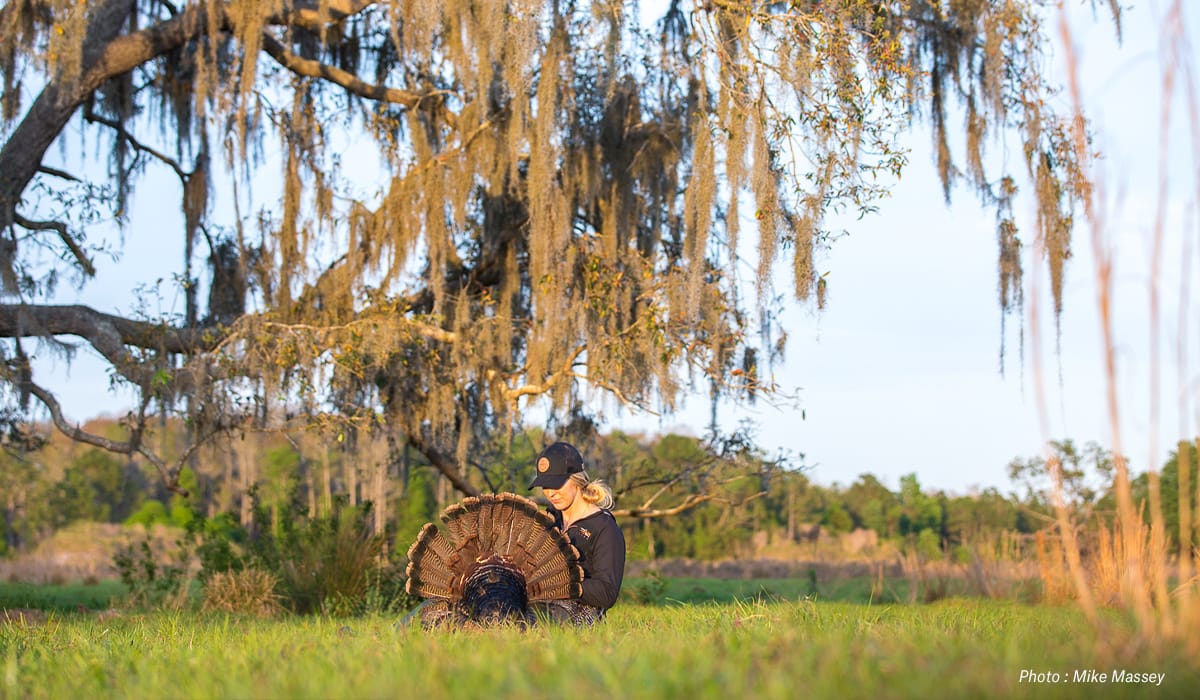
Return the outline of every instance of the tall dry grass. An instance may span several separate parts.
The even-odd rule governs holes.
[[[1119,344],[1131,342],[1127,336],[1118,341],[1114,316],[1117,297],[1114,268],[1118,255],[1115,229],[1107,208],[1105,180],[1093,157],[1091,134],[1087,133],[1080,82],[1080,65],[1067,12],[1059,6],[1059,28],[1065,52],[1069,96],[1075,117],[1071,126],[1074,153],[1090,182],[1084,202],[1084,223],[1090,235],[1102,336],[1099,347],[1103,368],[1104,399],[1108,417],[1111,445],[1116,458],[1114,488],[1117,511],[1114,524],[1092,528],[1091,542],[1076,540],[1077,526],[1064,506],[1061,477],[1052,470],[1058,535],[1038,542],[1044,590],[1077,601],[1096,627],[1107,626],[1097,608],[1115,606],[1128,610],[1137,622],[1136,639],[1119,639],[1106,633],[1097,636],[1123,648],[1186,649],[1193,657],[1200,656],[1200,593],[1193,573],[1193,509],[1189,490],[1194,466],[1190,449],[1180,449],[1179,556],[1170,556],[1155,443],[1159,437],[1162,384],[1163,303],[1170,300],[1163,288],[1163,262],[1172,257],[1164,250],[1169,216],[1168,172],[1172,157],[1183,157],[1196,180],[1185,186],[1190,195],[1186,207],[1193,210],[1200,201],[1200,119],[1194,73],[1194,54],[1186,33],[1185,2],[1170,0],[1160,23],[1158,44],[1163,95],[1157,125],[1151,119],[1148,128],[1158,127],[1158,174],[1156,206],[1148,248],[1147,325],[1149,411],[1145,421],[1151,445],[1148,460],[1148,502],[1142,512],[1135,502],[1128,463],[1123,448],[1126,402],[1122,401]],[[1189,284],[1195,224],[1182,235],[1181,251],[1175,256],[1181,267],[1178,304],[1177,351],[1178,380],[1172,385],[1178,396],[1181,436],[1200,433],[1186,417],[1200,415],[1196,390],[1187,370],[1191,353],[1188,323],[1193,314]],[[1172,144],[1170,127],[1180,102],[1186,107],[1181,119],[1189,126],[1190,144]],[[1048,412],[1039,352],[1033,352],[1034,383],[1044,426]],[[1037,289],[1030,305],[1030,327],[1035,349],[1041,346]]]
[[[248,614],[264,617],[273,617],[283,612],[282,597],[277,593],[278,579],[271,573],[252,568],[247,568],[239,571],[217,572],[205,583],[202,609],[206,611],[215,611]]]

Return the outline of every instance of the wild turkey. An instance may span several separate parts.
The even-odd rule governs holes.
[[[535,621],[539,610],[556,619],[575,618],[579,612],[568,602],[579,595],[584,575],[578,552],[564,533],[557,528],[553,518],[528,499],[512,493],[471,497],[447,508],[440,517],[446,527],[444,534],[432,522],[425,525],[408,551],[407,592],[429,600],[419,609],[422,625],[429,627],[445,624],[457,626],[491,625],[506,622],[526,625]]]

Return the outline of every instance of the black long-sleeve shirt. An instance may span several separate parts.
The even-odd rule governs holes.
[[[606,510],[600,510],[571,524],[566,533],[580,554],[580,562],[585,574],[580,599],[585,603],[604,610],[612,607],[618,599],[623,577],[625,562],[625,541],[621,530],[612,514]],[[561,513],[550,508],[560,530],[564,522]]]

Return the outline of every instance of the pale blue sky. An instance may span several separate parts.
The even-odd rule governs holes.
[[[1061,357],[1053,352],[1053,327],[1044,318],[1045,428],[1039,413],[1027,302],[1024,361],[1019,348],[1021,319],[1009,319],[1006,376],[999,375],[1000,336],[994,219],[963,187],[956,190],[953,206],[945,206],[933,172],[927,131],[921,126],[911,138],[911,166],[877,215],[843,224],[851,234],[837,242],[820,269],[829,271],[829,304],[823,312],[793,306],[785,319],[790,336],[788,355],[777,376],[782,385],[799,388],[803,411],[727,405],[719,415],[726,426],[748,417],[759,422],[758,438],[765,448],[805,454],[815,481],[848,483],[868,471],[895,488],[902,473],[917,472],[923,485],[962,493],[978,485],[1010,489],[1005,467],[1012,458],[1036,456],[1047,439],[1069,438],[1114,445],[1106,411],[1089,229],[1078,228],[1068,272]],[[1198,322],[1194,301],[1187,311],[1191,361],[1182,403],[1177,355],[1180,240],[1186,226],[1195,258],[1195,181],[1184,112],[1176,110],[1171,161],[1167,247],[1163,259],[1163,323],[1159,429],[1151,419],[1148,313],[1149,251],[1156,202],[1161,75],[1156,34],[1165,3],[1142,3],[1126,12],[1124,45],[1117,46],[1110,20],[1073,9],[1072,26],[1079,47],[1086,108],[1096,127],[1097,147],[1108,155],[1100,167],[1108,194],[1105,218],[1117,242],[1118,372],[1123,414],[1119,439],[1136,470],[1162,461],[1178,433],[1200,433],[1195,416]],[[125,264],[101,268],[97,279],[77,294],[64,288],[61,301],[85,303],[102,310],[130,311],[133,281],[154,284],[158,268],[145,260],[175,262],[181,254],[176,234],[160,234],[136,216],[126,236]],[[74,420],[127,410],[126,401],[109,393],[104,365],[82,352],[68,373],[61,361],[43,359],[40,371]],[[675,417],[613,415],[612,426],[649,432],[679,429],[702,433],[708,421],[708,401],[698,395]],[[137,202],[178,201],[178,183],[162,176],[142,185]],[[1016,211],[1029,250],[1032,246],[1033,213],[1027,201]],[[168,279],[163,309],[183,308]],[[1034,264],[1027,260],[1027,299],[1036,294]],[[1062,51],[1050,57],[1050,71],[1063,72]]]
[[[1106,154],[1098,169],[1105,191],[1104,220],[1115,249],[1116,342],[1120,423],[1115,439],[1105,402],[1106,373],[1104,369],[1090,228],[1078,227],[1067,274],[1060,354],[1056,354],[1045,270],[1029,260],[1035,216],[1027,200],[1016,212],[1026,246],[1026,299],[1041,288],[1042,346],[1033,348],[1029,303],[1022,318],[1009,318],[1005,377],[999,374],[1000,314],[997,302],[995,220],[960,186],[950,207],[943,205],[925,130],[913,133],[911,165],[877,216],[844,224],[851,234],[836,243],[827,257],[831,300],[822,313],[793,308],[789,315],[790,345],[782,382],[800,388],[805,418],[797,411],[727,406],[720,413],[723,424],[753,417],[763,446],[804,454],[817,482],[847,484],[868,471],[896,488],[900,474],[916,472],[924,486],[965,492],[977,487],[1011,488],[1006,468],[1011,459],[1038,456],[1049,438],[1121,446],[1136,471],[1163,462],[1179,434],[1200,434],[1195,417],[1198,321],[1194,302],[1187,308],[1190,369],[1182,382],[1178,357],[1181,242],[1185,227],[1195,256],[1195,187],[1186,113],[1176,98],[1170,143],[1168,205],[1160,279],[1162,300],[1157,422],[1151,412],[1149,303],[1150,257],[1158,177],[1162,76],[1157,36],[1166,7],[1161,3],[1139,3],[1124,14],[1124,41],[1118,46],[1105,9],[1094,22],[1089,12],[1072,5],[1067,19],[1077,50],[1085,111],[1094,123],[1096,147]],[[661,421],[663,427],[705,425],[709,409],[704,398],[696,398],[683,415]],[[1065,76],[1065,52],[1058,45],[1047,68]],[[1039,410],[1035,358],[1040,352],[1045,410]],[[627,418],[620,422],[632,428],[647,422]],[[1049,16],[1056,39],[1059,13]],[[1195,38],[1196,17],[1191,17],[1188,35]],[[1022,322],[1025,328],[1023,361],[1020,344]],[[1070,106],[1064,94],[1059,109]]]

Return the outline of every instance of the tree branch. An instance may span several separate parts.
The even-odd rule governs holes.
[[[263,49],[283,67],[299,75],[326,80],[341,86],[353,94],[370,99],[398,104],[410,109],[418,107],[423,99],[435,96],[436,93],[421,94],[407,90],[369,83],[349,72],[340,68],[295,55],[270,33],[264,32],[262,36]],[[457,129],[457,114],[449,110],[444,110],[443,115],[448,125]]]
[[[65,171],[45,165],[39,165],[38,172],[50,175],[73,182],[80,182],[81,179]]]
[[[706,502],[714,499],[714,494],[691,494],[682,502],[674,507],[662,509],[652,509],[638,508],[613,510],[612,514],[617,517],[652,518],[673,516],[694,508]]]
[[[409,434],[407,438],[409,444],[422,453],[451,483],[457,490],[468,496],[480,496],[480,491],[467,481],[465,477],[454,460],[440,451],[428,441],[414,434]]]
[[[564,363],[563,367],[546,377],[544,381],[534,384],[526,384],[516,388],[506,387],[505,394],[510,401],[515,402],[525,396],[544,394],[556,386],[563,378],[571,375],[571,368],[579,357],[586,349],[586,344],[577,347]]]
[[[13,211],[13,222],[29,230],[52,230],[57,232],[60,238],[70,251],[85,274],[89,277],[94,277],[96,272],[93,262],[71,236],[65,224],[57,221],[36,221],[25,218],[20,213]]]
[[[101,312],[82,305],[46,305],[0,304],[0,338],[44,337],[51,335],[72,335],[85,339],[103,354],[124,353],[123,345],[187,355],[200,353],[214,348],[228,332],[218,328],[179,329],[167,325],[133,320]]]
[[[84,117],[87,122],[100,124],[112,128],[136,150],[150,155],[170,166],[185,183],[190,174],[181,167],[178,162],[157,150],[142,143],[132,136],[119,122],[102,117],[96,114],[89,108],[85,110]]]
[[[135,431],[134,438],[129,441],[116,441],[84,431],[79,427],[69,423],[62,412],[59,402],[49,391],[30,380],[25,380],[22,385],[46,407],[56,428],[70,439],[115,453],[128,455],[140,454],[154,465],[168,490],[187,497],[190,493],[178,485],[178,481],[161,458],[143,447],[137,437],[141,431]]]

